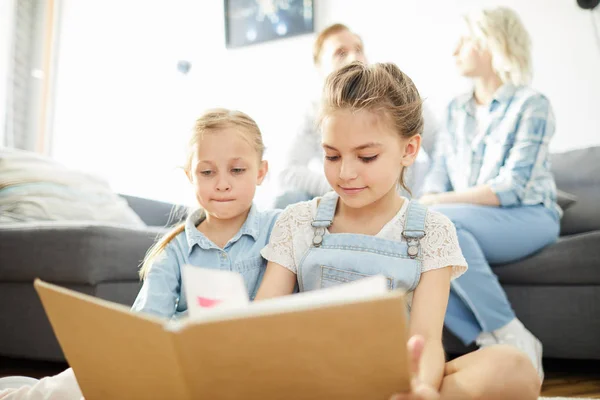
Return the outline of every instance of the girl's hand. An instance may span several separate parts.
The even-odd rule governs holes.
[[[393,395],[389,400],[440,400],[440,393],[434,388],[420,381],[419,377],[419,365],[425,342],[423,337],[416,335],[410,338],[407,344],[411,367],[411,371],[413,378],[411,382],[411,393],[397,394]]]

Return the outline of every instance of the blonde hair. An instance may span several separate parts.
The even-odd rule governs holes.
[[[339,110],[349,110],[354,111],[367,110],[381,115],[402,138],[409,138],[422,133],[424,124],[422,113],[422,101],[418,91],[412,80],[393,63],[380,63],[369,65],[359,62],[354,62],[333,73],[327,78],[324,89],[321,106],[320,125],[324,119]],[[404,180],[405,168],[403,168],[399,180],[400,186],[409,192]]]
[[[352,32],[346,25],[340,23],[336,23],[327,27],[320,32],[314,42],[313,47],[313,61],[314,65],[319,65],[320,61],[321,52],[325,41],[331,36],[344,31]]]
[[[265,149],[260,129],[254,120],[246,114],[240,111],[218,108],[207,111],[196,120],[191,138],[188,143],[185,162],[182,167],[188,176],[191,176],[192,161],[196,150],[199,144],[206,133],[214,133],[227,128],[233,128],[238,129],[255,149],[261,161],[264,154]],[[177,225],[162,237],[148,250],[139,272],[140,279],[145,279],[153,263],[171,241],[178,235],[185,230],[185,222]]]
[[[497,7],[473,12],[463,17],[474,39],[476,39],[482,47],[489,50],[492,56],[492,67],[503,83],[511,83],[515,85],[526,85],[530,83],[532,78],[531,43],[530,36],[517,13],[512,9],[505,7]]]

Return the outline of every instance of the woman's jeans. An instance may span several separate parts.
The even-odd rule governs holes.
[[[440,212],[450,218],[456,227],[460,246],[468,265],[467,272],[452,282],[448,306],[445,318],[445,326],[467,345],[473,342],[481,332],[491,332],[504,326],[516,317],[514,312],[490,265],[510,263],[529,256],[557,240],[560,229],[559,215],[541,205],[506,208],[481,206],[469,204],[445,204],[432,206],[431,209]]]

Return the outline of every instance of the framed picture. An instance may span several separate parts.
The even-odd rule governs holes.
[[[227,48],[236,48],[254,44],[314,32],[314,21],[313,0],[224,0],[226,43]]]

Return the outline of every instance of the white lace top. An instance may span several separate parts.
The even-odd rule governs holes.
[[[311,224],[316,215],[319,197],[310,201],[296,204],[288,207],[282,212],[273,229],[269,243],[261,252],[262,256],[269,261],[276,263],[296,273],[298,264],[311,245],[314,234],[314,230]],[[422,254],[422,273],[427,271],[451,266],[453,268],[452,279],[462,275],[467,269],[467,263],[463,256],[459,246],[455,228],[451,221],[441,213],[429,210],[427,215],[425,225],[426,236],[421,240]],[[397,214],[388,222],[376,236],[381,238],[400,242],[405,240],[402,235],[406,211],[409,201],[405,199],[404,204]]]

